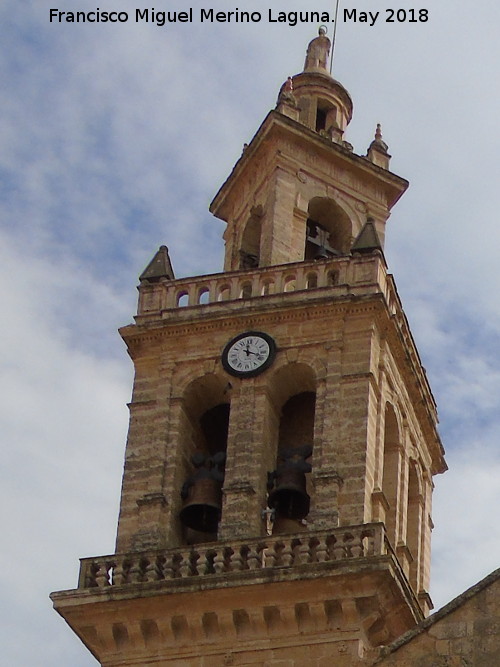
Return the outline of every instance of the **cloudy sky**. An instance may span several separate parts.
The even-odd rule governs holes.
[[[76,586],[79,557],[113,552],[132,376],[131,364],[116,329],[131,321],[135,311],[137,277],[161,243],[169,246],[177,277],[221,270],[223,224],[209,215],[207,205],[276,98],[281,82],[302,69],[306,44],[316,34],[317,23],[290,25],[269,22],[265,0],[235,4],[224,0],[203,7],[262,11],[261,23],[202,24],[196,19],[201,5],[194,5],[195,22],[164,25],[134,22],[135,8],[186,9],[185,4],[109,0],[100,10],[129,11],[130,21],[122,24],[49,23],[49,10],[58,4],[44,0],[3,0],[0,9],[1,78],[0,129],[0,242],[1,346],[0,418],[3,449],[0,486],[2,533],[0,585],[2,664],[25,667],[88,667],[97,664],[51,608],[48,592]],[[339,23],[334,75],[350,90],[356,110],[346,138],[363,155],[379,121],[393,157],[390,169],[411,181],[410,189],[395,209],[388,224],[386,254],[440,409],[440,430],[450,470],[436,479],[432,595],[437,609],[499,565],[500,528],[496,517],[500,500],[500,333],[499,124],[500,90],[498,83],[500,5],[490,0],[474,3],[434,0],[426,5],[400,0],[394,8],[429,8],[427,23],[384,23],[386,3],[349,0],[340,6],[382,12],[375,25]],[[334,10],[329,4],[289,0],[273,10]],[[96,10],[90,0],[60,2],[63,11]]]

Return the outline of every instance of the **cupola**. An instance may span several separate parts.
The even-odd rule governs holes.
[[[352,117],[353,105],[352,100],[346,88],[331,76],[328,67],[331,44],[324,27],[320,27],[318,36],[309,43],[307,50],[303,72],[291,77],[291,83],[298,110],[298,120],[310,128],[338,142],[342,141],[343,134]]]

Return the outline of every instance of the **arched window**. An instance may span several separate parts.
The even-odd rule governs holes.
[[[177,296],[177,307],[184,307],[189,305],[189,296],[187,292],[183,291],[184,292],[180,292]]]
[[[313,289],[317,287],[318,285],[318,278],[316,273],[310,273],[307,275],[306,282],[306,288],[309,289]]]
[[[261,293],[262,296],[266,296],[273,293],[274,286],[273,282],[269,281],[265,281],[263,284],[262,288]]]
[[[252,294],[252,284],[248,282],[249,283],[244,283],[241,287],[240,294],[240,298],[244,299],[251,298]]]
[[[334,286],[338,284],[339,282],[339,272],[337,271],[329,271],[328,274],[327,280],[328,286]]]
[[[198,299],[198,303],[203,305],[209,303],[209,292],[208,288],[203,288],[199,290]]]
[[[228,285],[224,285],[219,288],[217,300],[220,301],[225,301],[230,299],[230,286]]]

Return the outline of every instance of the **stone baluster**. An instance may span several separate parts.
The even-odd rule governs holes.
[[[219,547],[216,551],[214,560],[213,565],[215,573],[219,574],[224,572],[226,568],[226,561],[224,551],[225,551],[224,547]]]
[[[315,549],[315,560],[318,562],[326,562],[328,559],[328,551],[327,536],[323,535],[318,537],[318,543]]]
[[[230,571],[239,571],[243,570],[244,566],[244,562],[243,551],[244,547],[236,546],[232,551],[230,558]]]
[[[181,559],[178,566],[178,570],[180,577],[187,577],[192,575],[191,553],[189,551],[185,551],[180,553]]]
[[[163,567],[163,572],[165,579],[173,579],[176,575],[176,567],[175,554],[166,555],[165,561]]]
[[[266,545],[266,547],[263,551],[263,567],[268,568],[275,567],[277,564],[277,560],[278,556],[277,551],[278,545],[281,543],[276,542],[272,543]]]
[[[356,558],[360,558],[363,554],[363,546],[360,534],[358,533],[353,536],[353,538],[350,547],[350,553],[351,557]]]
[[[261,566],[261,556],[259,550],[259,545],[255,544],[251,545],[247,556],[247,560],[248,568],[251,570],[259,569]]]
[[[126,561],[123,559],[119,559],[116,564],[112,571],[112,585],[120,586],[128,582]]]
[[[98,567],[96,571],[95,578],[96,585],[99,587],[105,587],[110,585],[108,570],[108,564],[104,561],[98,562]]]
[[[296,551],[296,564],[301,564],[299,565],[305,564],[309,562],[310,554],[310,550],[309,541],[306,537],[306,539],[301,540],[297,546]]]
[[[332,549],[335,561],[336,560],[340,560],[346,557],[347,555],[345,546],[341,543],[340,539],[337,539],[333,546],[333,549]]]
[[[139,557],[136,557],[131,560],[131,564],[129,570],[128,576],[129,583],[138,583],[142,581],[141,572]]]
[[[284,546],[281,555],[281,564],[287,567],[291,566],[294,556],[291,542],[289,539],[283,542]]]
[[[144,581],[148,582],[151,581],[156,581],[161,578],[159,570],[157,564],[157,559],[153,554],[147,561],[145,565],[144,572]]]
[[[193,554],[193,566],[194,572],[200,576],[204,575],[209,574],[207,559],[207,549],[197,549]]]

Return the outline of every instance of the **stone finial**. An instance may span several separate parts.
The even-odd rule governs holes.
[[[376,127],[375,136],[368,149],[367,154],[367,158],[375,164],[386,169],[388,168],[391,155],[388,154],[388,145],[383,141],[381,128],[381,124],[379,122]]]
[[[318,31],[319,35],[309,43],[307,50],[304,68],[304,71],[325,70],[328,74],[328,58],[330,53],[331,43],[329,39],[326,35],[326,30],[324,26],[321,26]]]
[[[298,119],[298,115],[297,102],[293,92],[293,80],[290,75],[281,87],[278,97],[277,104],[277,110],[286,115],[296,120]]]
[[[286,103],[292,104],[292,106],[295,106],[296,102],[293,92],[293,80],[290,75],[281,87],[278,98],[278,104],[285,102]]]
[[[364,254],[367,253],[371,253],[377,250],[382,252],[382,245],[375,226],[375,221],[369,217],[352,245],[351,252]]]
[[[174,272],[170,260],[167,246],[162,245],[146,268],[139,277],[140,282],[158,282],[161,278],[174,279]]]
[[[381,125],[379,122],[376,127],[375,136],[374,135],[374,140],[370,146],[370,147],[375,146],[380,150],[387,152],[388,148],[388,145],[383,141],[382,136]]]

